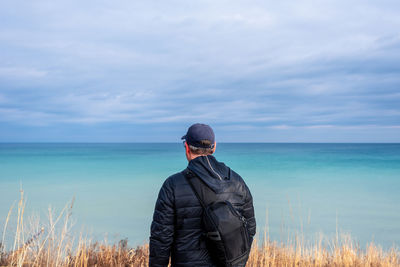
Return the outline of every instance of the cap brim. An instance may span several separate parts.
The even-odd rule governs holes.
[[[183,136],[182,136],[181,140],[186,140],[186,135],[185,135]]]

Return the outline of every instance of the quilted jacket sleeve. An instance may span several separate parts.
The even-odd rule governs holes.
[[[150,247],[150,252],[149,267],[164,267],[168,266],[171,248],[173,242],[174,230],[174,196],[173,189],[171,183],[171,179],[167,179],[160,190],[156,204],[152,222],[151,226]]]
[[[253,203],[253,199],[249,189],[245,184],[246,194],[245,203],[243,207],[243,215],[247,220],[248,224],[248,228],[251,239],[252,241],[256,231],[256,224],[254,208]]]

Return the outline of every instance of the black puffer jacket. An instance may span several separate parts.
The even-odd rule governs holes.
[[[187,181],[182,173],[177,173],[167,178],[160,191],[156,204],[151,228],[150,247],[150,267],[167,267],[171,255],[172,266],[177,267],[182,267],[186,266],[195,267],[208,267],[215,266],[211,261],[204,242],[201,236],[202,234],[201,221],[202,209],[201,205]],[[212,155],[197,157],[189,162],[188,168],[195,173],[213,190],[218,194],[218,198],[222,200],[228,200],[239,210],[248,221],[248,228],[251,238],[255,235],[256,227],[252,197],[248,188],[242,178],[223,163],[217,161]]]

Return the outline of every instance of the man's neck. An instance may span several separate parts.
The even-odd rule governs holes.
[[[194,159],[201,156],[208,156],[205,154],[201,154],[197,155],[193,154],[194,155],[190,155],[190,159],[188,160],[189,162]]]

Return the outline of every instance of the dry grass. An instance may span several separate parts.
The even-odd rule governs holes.
[[[105,242],[92,242],[86,237],[81,236],[76,240],[70,233],[71,224],[70,219],[73,201],[63,209],[57,217],[53,217],[52,212],[49,211],[49,224],[40,228],[38,222],[31,224],[31,229],[27,229],[27,225],[24,221],[25,200],[21,189],[21,198],[18,204],[15,228],[14,242],[9,249],[4,247],[4,237],[7,232],[13,207],[12,206],[5,221],[2,240],[0,244],[0,266],[49,266],[53,267],[120,266],[148,266],[148,245],[139,246],[135,248],[129,248],[126,240],[121,240],[118,244],[110,245]],[[361,249],[352,242],[350,238],[337,239],[327,245],[323,245],[322,239],[312,244],[305,244],[302,238],[297,238],[284,244],[279,244],[269,240],[266,235],[260,245],[256,239],[247,265],[249,267],[280,266],[369,266],[373,267],[400,266],[400,254],[395,248],[385,251],[373,244],[368,245],[365,249]],[[25,233],[33,233],[29,237]]]
[[[316,266],[320,267],[324,266],[344,266],[348,267],[353,266],[369,266],[374,267],[383,266],[400,266],[400,255],[398,251],[392,248],[388,251],[384,251],[379,247],[372,244],[368,245],[365,250],[355,247],[350,240],[347,240],[340,245],[334,245],[326,247],[322,246],[320,242],[308,246],[300,243],[284,244],[279,244],[266,240],[259,247],[256,240],[248,262],[247,267],[270,266]]]

